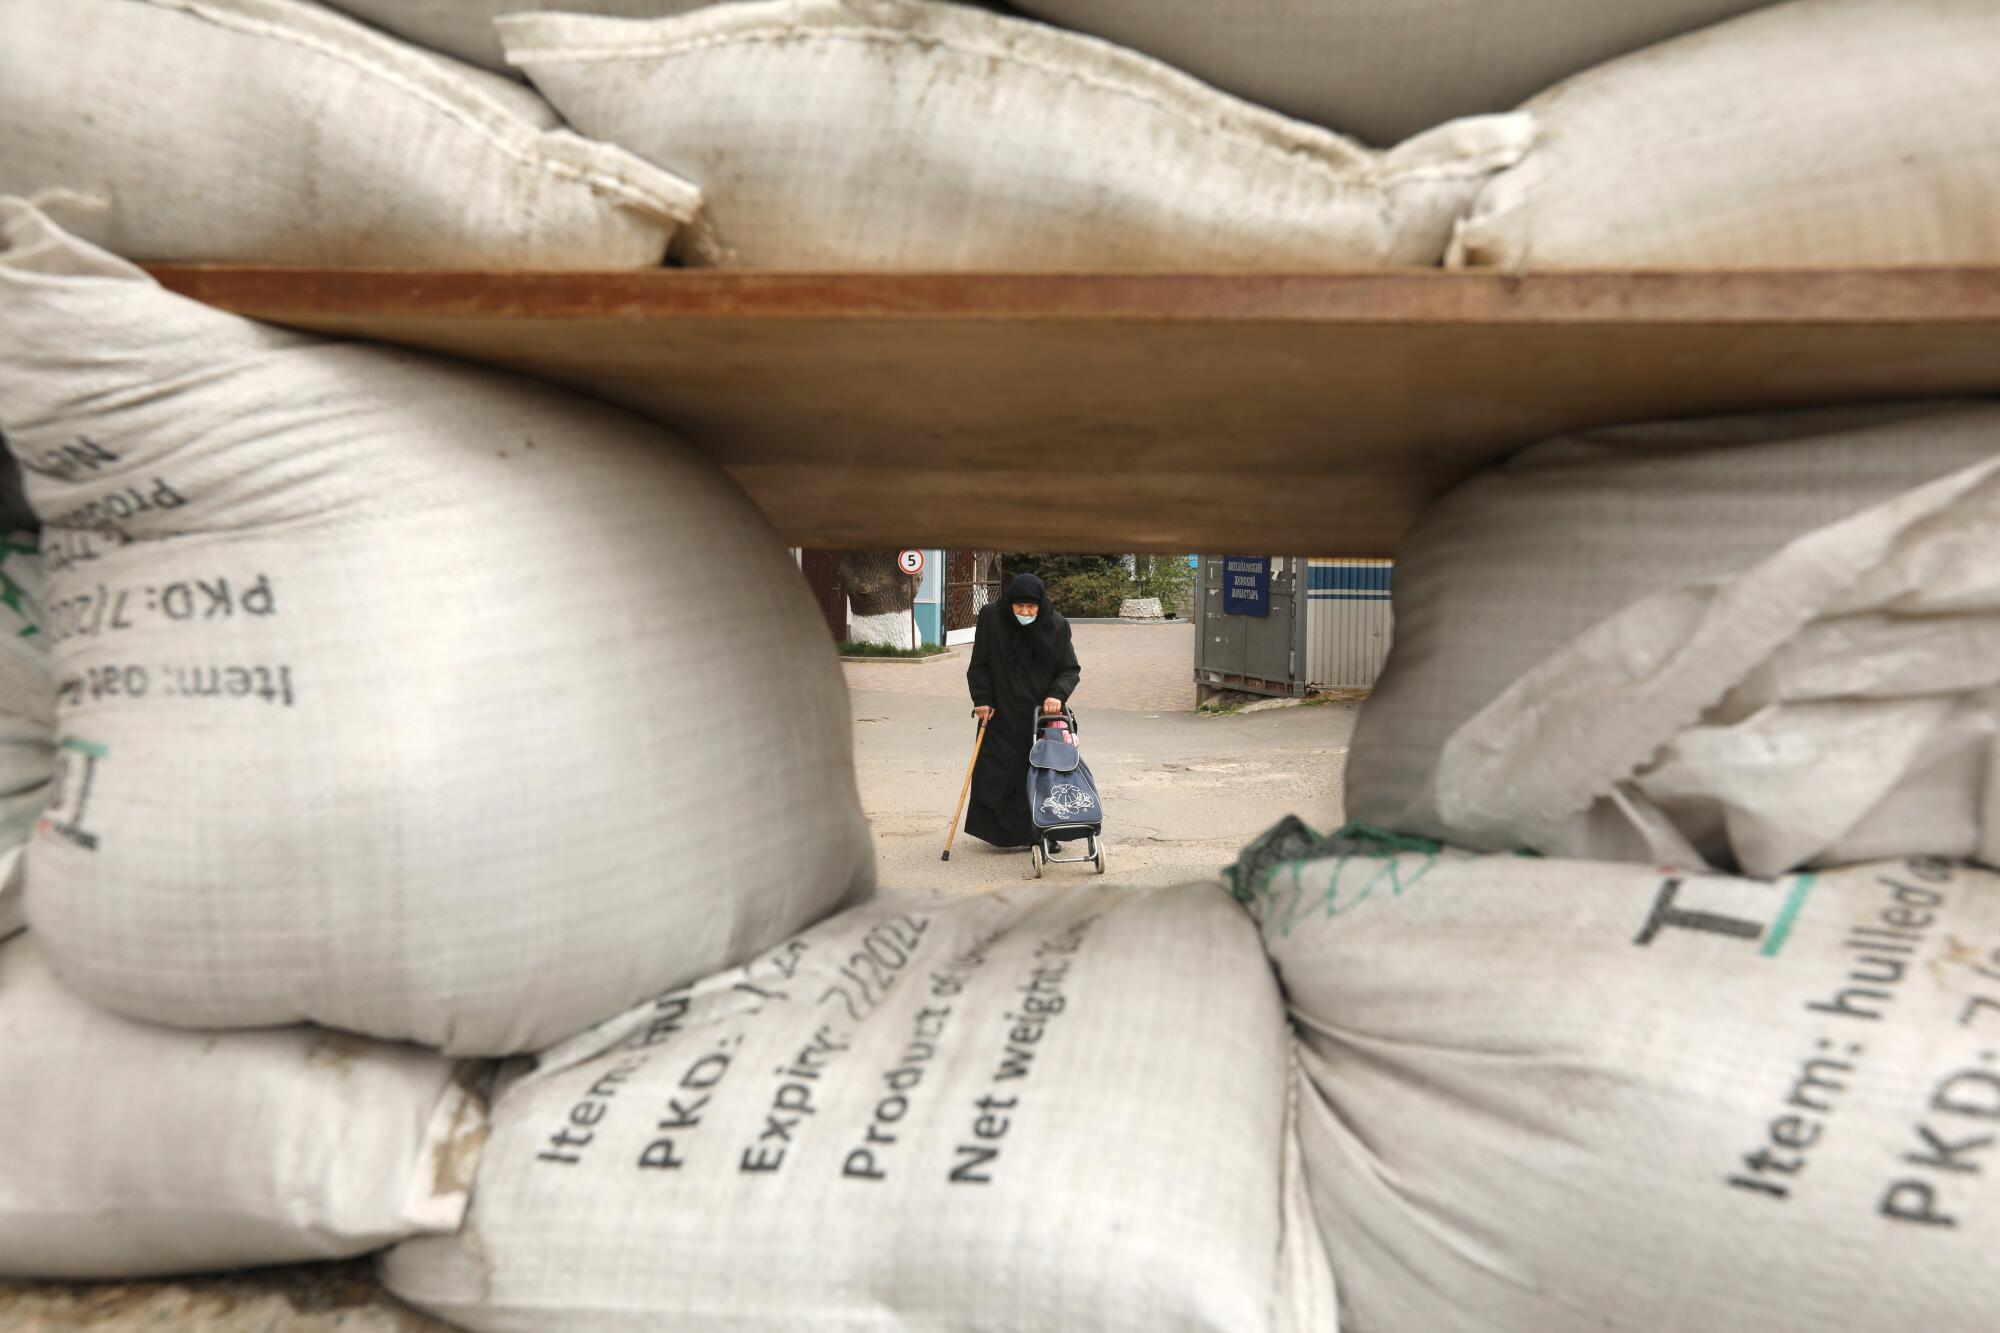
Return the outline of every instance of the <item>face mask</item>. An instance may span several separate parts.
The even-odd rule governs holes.
[[[1036,619],[1038,613],[1026,615],[1015,613],[1015,617],[1020,624],[1024,626],[1031,625]]]

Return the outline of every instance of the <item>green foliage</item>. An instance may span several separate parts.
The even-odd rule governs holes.
[[[1139,556],[1134,559],[1136,573],[1128,573],[1120,556],[1007,553],[1002,558],[1002,594],[1016,572],[1037,573],[1047,586],[1052,604],[1065,616],[1073,618],[1116,617],[1126,598],[1159,598],[1167,615],[1189,617],[1194,605],[1194,575],[1184,556]]]
[[[927,644],[917,650],[893,645],[853,641],[843,641],[838,646],[838,655],[845,657],[924,657],[942,654],[951,650],[941,645]]]
[[[1006,553],[1002,555],[1001,596],[1017,573],[1034,573],[1052,588],[1058,581],[1075,575],[1123,571],[1122,561],[1117,556],[1028,553]],[[1068,614],[1067,609],[1058,604],[1058,608]]]
[[[1194,604],[1195,579],[1194,572],[1184,557],[1163,556],[1149,557],[1138,558],[1139,572],[1133,581],[1134,589],[1132,596],[1160,599],[1163,611],[1170,615],[1186,618],[1191,615]]]
[[[1118,615],[1123,601],[1132,595],[1132,581],[1122,568],[1073,573],[1048,582],[1049,600],[1060,613],[1069,618],[1114,617]]]

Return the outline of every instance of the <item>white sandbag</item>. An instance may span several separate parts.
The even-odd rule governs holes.
[[[2000,405],[1933,403],[1631,426],[1552,441],[1464,484],[1426,512],[1398,555],[1396,644],[1357,725],[1346,776],[1349,814],[1367,822],[1495,850],[1742,868],[1769,875],[1800,865],[1919,853],[2000,860],[2000,484]]]
[[[25,928],[24,890],[25,844],[18,844],[0,852],[0,940],[4,940]]]
[[[1994,94],[1994,70],[2000,67],[2000,7],[1991,0],[1793,0],[1582,74],[1525,104],[1541,128],[1539,145],[1519,166],[1489,182],[1452,246],[1452,263],[1522,269],[1609,266],[1751,266],[2000,263],[2000,98]]]
[[[415,42],[498,72],[511,73],[493,23],[497,17],[516,13],[554,11],[652,19],[686,12],[717,0],[325,0],[331,5]]]
[[[133,259],[350,265],[604,267],[658,264],[678,226],[696,217],[699,191],[633,155],[564,130],[544,102],[519,84],[415,50],[322,7],[290,0],[9,0],[0,54],[0,193],[93,192],[109,207],[65,210],[62,219],[86,238]]]
[[[1765,0],[1367,0],[1016,0],[1028,12],[1144,51],[1255,102],[1380,143],[1391,143],[1457,116],[1507,110],[1557,80],[1591,65],[1764,4]]]
[[[1310,1217],[1290,1126],[1293,1078],[1282,1006],[1250,921],[1217,883],[1153,890],[1069,886],[953,900],[899,895],[829,921],[743,968],[658,999],[547,1054],[536,1072],[502,1093],[464,1232],[400,1245],[382,1262],[394,1294],[473,1331],[842,1328],[850,1330],[1324,1331],[1334,1325],[1325,1259]]]
[[[54,768],[54,685],[48,661],[47,638],[41,628],[42,572],[34,533],[0,530],[0,940],[24,927],[24,849],[47,795]]]
[[[873,847],[856,795],[845,684],[808,589],[764,519],[715,466],[648,423],[544,386],[396,350],[316,339],[251,323],[164,292],[141,272],[63,234],[33,210],[0,202],[0,422],[25,465],[42,529],[62,774],[29,856],[28,912],[53,963],[78,991],[131,1015],[187,1026],[241,1027],[307,1021],[479,1055],[540,1048],[661,989],[739,962],[872,888]]]
[[[1354,837],[1312,846],[1295,837],[1241,879],[1284,983],[1312,1087],[1300,1111],[1307,1172],[1348,1325],[1356,1329],[1552,1333],[1876,1333],[1888,1329],[1975,1331],[2000,1326],[2000,1123],[2000,875],[1933,859],[1888,862],[1772,883],[1628,866],[1410,849]]]
[[[462,1219],[486,1126],[480,1070],[416,1048],[368,1041],[308,1028],[202,1034],[157,1027],[110,1014],[68,993],[47,969],[32,931],[0,945],[0,1105],[6,1106],[7,1130],[0,1138],[0,1274],[30,1277],[123,1277],[337,1257],[362,1253],[407,1236],[455,1229]]]
[[[1455,122],[1383,153],[1225,96],[1156,62],[1096,40],[967,7],[896,0],[767,0],[714,6],[683,17],[644,21],[541,14],[499,20],[508,56],[579,130],[622,145],[702,186],[720,243],[742,264],[858,268],[1316,268],[1438,263],[1452,227],[1485,177],[1521,156],[1533,129],[1525,116]]]
[[[54,768],[54,686],[42,623],[43,577],[36,536],[33,532],[0,530],[0,885],[6,884],[8,857],[27,841],[47,795]],[[0,936],[6,933],[7,910],[0,908]]]

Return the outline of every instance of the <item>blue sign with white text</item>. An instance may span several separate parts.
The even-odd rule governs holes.
[[[1269,564],[1267,558],[1224,556],[1224,613],[1230,615],[1245,615],[1266,617],[1270,614],[1269,591]]]

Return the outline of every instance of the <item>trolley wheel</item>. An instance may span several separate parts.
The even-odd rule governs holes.
[[[1101,840],[1093,839],[1096,847],[1094,861],[1096,873],[1101,875],[1106,872],[1105,855],[1104,848]]]
[[[1044,878],[1044,855],[1039,839],[1031,848],[1031,860],[1033,864],[1036,878]]]

